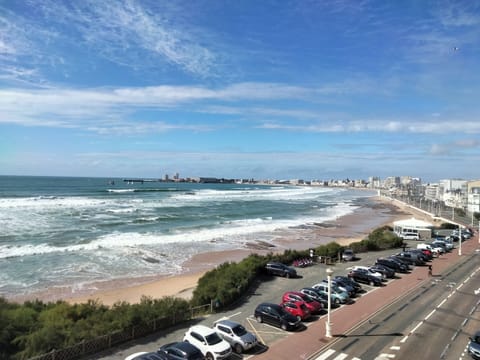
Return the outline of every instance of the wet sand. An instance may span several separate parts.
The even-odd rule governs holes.
[[[191,297],[199,278],[207,271],[224,262],[238,262],[252,253],[263,255],[270,253],[281,253],[286,249],[304,250],[334,241],[344,246],[363,239],[374,229],[384,225],[391,225],[394,221],[413,217],[428,221],[432,221],[427,215],[388,199],[375,197],[369,205],[365,205],[351,214],[338,218],[334,221],[309,225],[282,231],[282,236],[271,242],[261,241],[249,244],[243,249],[204,253],[198,254],[184,263],[182,273],[177,275],[136,279],[125,279],[96,283],[86,291],[80,290],[67,294],[57,289],[49,289],[44,292],[31,295],[27,298],[11,299],[15,301],[23,301],[35,298],[45,301],[65,300],[74,303],[80,303],[89,300],[96,300],[106,305],[111,305],[117,302],[138,303],[143,296],[158,298],[166,296],[173,296],[187,299]]]

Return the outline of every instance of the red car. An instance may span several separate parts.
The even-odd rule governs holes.
[[[311,297],[306,294],[296,291],[289,291],[285,293],[284,294],[282,298],[282,303],[287,302],[304,302],[307,307],[312,314],[315,313],[319,313],[321,312],[323,308],[323,304],[315,300]]]
[[[311,313],[304,302],[295,302],[289,301],[291,302],[285,302],[280,304],[283,308],[298,319],[302,321],[310,317]]]

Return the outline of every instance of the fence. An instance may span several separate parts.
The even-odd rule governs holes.
[[[92,354],[97,353],[123,343],[136,339],[141,338],[145,336],[170,327],[174,325],[200,316],[211,311],[211,304],[191,308],[189,313],[181,314],[174,314],[170,316],[155,319],[148,323],[131,327],[127,329],[108,334],[94,339],[83,341],[70,347],[58,350],[53,350],[45,354],[30,358],[30,360],[66,360],[79,359]]]

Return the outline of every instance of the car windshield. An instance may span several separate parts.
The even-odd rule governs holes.
[[[234,334],[238,336],[242,336],[246,334],[247,332],[245,328],[241,325],[238,325],[234,327],[233,326],[232,330]]]
[[[307,295],[303,296],[303,301],[307,303],[310,303],[316,301],[313,298]]]
[[[214,345],[221,342],[222,340],[219,335],[215,332],[213,332],[205,337],[206,341],[208,345]]]

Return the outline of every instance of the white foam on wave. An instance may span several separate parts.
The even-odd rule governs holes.
[[[80,197],[29,197],[27,198],[4,198],[0,199],[0,209],[5,210],[18,209],[22,209],[26,208],[31,209],[45,209],[63,207],[70,207],[74,208],[83,207],[95,207],[105,203],[105,200],[92,198]]]
[[[188,242],[210,242],[215,241],[236,242],[256,233],[265,233],[311,223],[326,221],[351,213],[354,209],[349,203],[344,202],[322,210],[308,217],[293,219],[275,220],[270,217],[262,218],[242,219],[226,222],[214,228],[183,230],[173,234],[128,232],[124,233],[116,232],[104,235],[88,243],[59,247],[46,244],[14,246],[0,246],[0,258],[8,258],[52,253],[57,252],[77,252],[105,250],[126,247],[154,246],[162,244],[180,244]]]
[[[262,188],[233,190],[216,190],[212,189],[204,190],[198,190],[193,194],[176,194],[170,197],[171,203],[167,199],[165,203],[172,206],[183,206],[187,203],[192,206],[202,206],[206,202],[223,202],[246,201],[258,201],[262,200],[275,201],[300,201],[313,200],[319,197],[323,197],[329,193],[338,193],[344,189],[338,189],[315,187],[266,187]]]

